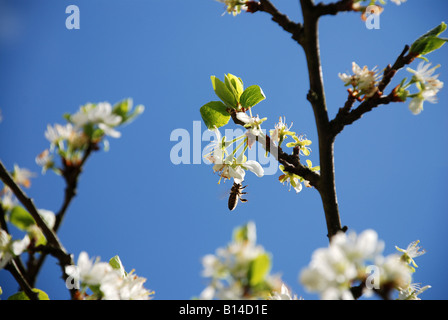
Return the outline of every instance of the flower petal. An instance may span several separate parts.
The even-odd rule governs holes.
[[[259,177],[265,176],[264,175],[264,170],[260,164],[256,161],[252,160],[249,160],[244,163],[244,167],[245,167],[254,173]]]

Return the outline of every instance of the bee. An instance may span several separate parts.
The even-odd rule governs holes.
[[[234,183],[230,191],[230,194],[228,202],[228,207],[230,211],[232,211],[236,208],[239,199],[242,202],[246,202],[249,200],[241,198],[242,195],[247,193],[246,192],[242,192],[243,189],[247,187],[247,185],[243,187],[242,185],[234,182]]]

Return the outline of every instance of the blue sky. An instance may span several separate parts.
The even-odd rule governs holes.
[[[191,1],[130,1],[0,0],[0,104],[3,120],[0,124],[0,159],[11,170],[15,163],[38,174],[27,191],[39,208],[57,211],[62,203],[64,182],[50,171],[43,176],[33,159],[49,145],[44,135],[47,124],[64,123],[63,113],[74,113],[84,103],[107,101],[113,103],[128,97],[147,108],[135,122],[121,130],[122,138],[110,139],[110,150],[97,152],[89,160],[80,179],[77,197],[71,205],[59,233],[63,245],[77,257],[82,250],[105,261],[118,253],[126,268],[147,279],[147,287],[155,291],[155,299],[189,299],[200,294],[207,284],[201,276],[201,257],[228,243],[233,229],[249,221],[256,222],[259,243],[273,255],[273,273],[279,273],[297,295],[314,300],[316,295],[308,294],[298,282],[298,273],[309,263],[313,250],[328,244],[322,206],[317,190],[307,189],[298,194],[279,183],[276,175],[259,178],[249,172],[246,177],[248,201],[230,214],[222,195],[231,187],[230,183],[217,185],[218,177],[207,164],[172,164],[169,151],[177,143],[170,140],[171,131],[181,128],[193,133],[193,121],[200,121],[199,107],[215,98],[209,76],[231,73],[241,77],[246,85],[259,84],[268,98],[255,107],[253,112],[268,119],[264,128],[272,128],[281,115],[294,124],[293,129],[313,140],[311,160],[318,165],[317,135],[311,108],[305,97],[308,89],[308,79],[303,50],[264,13],[221,16],[224,6],[212,0]],[[335,151],[336,180],[342,223],[358,233],[372,227],[386,243],[385,254],[394,252],[394,246],[404,247],[417,238],[428,253],[419,258],[415,281],[433,286],[421,296],[426,299],[447,299],[448,276],[445,271],[448,216],[447,182],[448,94],[445,87],[438,94],[439,104],[426,103],[423,112],[418,117],[411,114],[406,103],[381,106],[347,128],[336,138]],[[446,19],[447,4],[444,0],[408,1],[400,6],[389,3],[380,18],[380,30],[368,30],[356,12],[323,18],[319,24],[323,71],[329,114],[332,119],[346,99],[346,91],[337,74],[351,70],[351,62],[381,69],[394,61],[405,45]],[[36,285],[55,299],[69,298],[55,260],[49,258]],[[440,81],[448,82],[447,46],[427,56],[434,65],[439,64]],[[301,21],[301,13],[297,0],[272,1],[293,20]],[[73,3],[80,8],[80,30],[67,30],[65,8]],[[0,282],[5,298],[16,291],[16,285],[8,272],[0,269]],[[409,73],[402,69],[393,81],[397,83]],[[207,129],[202,122],[201,133]]]

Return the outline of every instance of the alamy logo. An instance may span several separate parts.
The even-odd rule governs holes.
[[[366,288],[371,290],[380,288],[380,268],[374,265],[370,265],[366,267],[366,273],[368,276],[366,277],[365,284]]]
[[[373,29],[380,29],[380,18],[381,8],[375,5],[368,5],[366,9],[364,15],[366,28],[370,30]]]
[[[205,155],[211,151],[207,146],[211,141],[216,141],[216,137],[213,131],[207,129],[204,131],[202,130],[201,121],[193,121],[192,136],[188,130],[181,128],[174,129],[170,135],[170,142],[178,142],[170,149],[170,157],[171,163],[176,165],[183,164],[211,164],[206,159]],[[257,160],[263,168],[265,175],[273,175],[277,173],[278,167],[278,163],[276,159],[276,150],[273,150],[267,155],[265,149],[258,143],[247,149],[247,160]],[[235,129],[224,129],[224,135],[228,141],[246,134],[244,130],[239,128]],[[228,147],[227,151],[230,155],[233,152],[232,147]],[[266,130],[262,130],[265,135]]]
[[[71,30],[74,29],[80,29],[80,11],[78,6],[74,5],[70,5],[66,7],[66,11],[65,12],[70,15],[66,18],[66,22],[65,24],[67,29]]]

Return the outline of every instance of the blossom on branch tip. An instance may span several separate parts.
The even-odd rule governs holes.
[[[302,190],[302,186],[301,182],[303,179],[299,176],[295,174],[289,172],[284,169],[286,168],[282,165],[279,165],[279,169],[284,173],[278,177],[279,181],[283,184],[289,184],[290,188],[293,187],[296,192],[297,193],[298,193]]]
[[[431,63],[425,64],[422,60],[417,67],[417,71],[410,68],[406,68],[409,72],[413,73],[413,81],[420,83],[423,89],[432,90],[440,90],[443,86],[443,82],[438,79],[439,74],[433,76],[434,70],[441,66],[440,64],[430,69]]]
[[[380,285],[385,286],[399,290],[402,290],[408,287],[411,283],[412,278],[411,271],[407,264],[403,262],[398,254],[391,254],[386,257],[381,256],[375,259],[375,263],[379,268],[380,281]]]
[[[293,124],[292,124],[288,127],[285,123],[284,118],[283,120],[280,116],[279,121],[275,126],[275,130],[270,130],[271,140],[279,146],[280,146],[287,136],[296,136],[295,132],[290,131]]]
[[[320,166],[314,166],[313,168],[311,160],[308,159],[306,160],[307,166],[311,171],[315,172],[319,172],[320,170]],[[312,186],[308,180],[304,180],[303,182],[306,187],[311,188]]]
[[[404,289],[399,291],[398,300],[422,300],[417,296],[420,294],[430,288],[432,287],[429,285],[423,286],[425,287],[420,287],[420,284],[414,283],[408,286],[408,287]]]
[[[205,147],[205,151],[211,150],[209,153],[204,156],[205,159],[214,164],[222,164],[225,156],[226,154],[226,136],[222,137],[220,132],[216,126],[215,127],[213,131],[215,135],[215,139],[210,144]]]
[[[6,266],[7,263],[16,256],[20,255],[24,251],[26,250],[30,243],[30,240],[27,234],[22,240],[12,240],[12,237],[4,230],[0,228],[0,269]]]
[[[288,147],[297,147],[299,148],[299,152],[306,156],[309,156],[311,152],[311,150],[308,146],[312,144],[312,141],[305,138],[303,137],[305,136],[301,135],[298,137],[295,135],[291,137],[296,141],[294,142],[290,142],[285,145]]]
[[[51,144],[50,148],[52,151],[57,144],[59,148],[63,148],[60,144],[65,140],[73,139],[74,134],[74,130],[73,125],[69,123],[64,126],[63,126],[59,124],[55,124],[54,126],[48,125],[44,135]]]
[[[395,248],[399,251],[403,253],[401,259],[406,262],[406,263],[411,264],[415,267],[418,267],[414,260],[414,258],[418,257],[426,253],[426,251],[424,250],[419,250],[422,248],[417,245],[421,241],[417,240],[412,242],[408,245],[406,249],[402,249],[396,246]]]
[[[226,11],[222,14],[224,15],[226,13],[233,14],[233,16],[235,16],[240,13],[241,13],[241,10],[247,10],[247,8],[246,4],[247,0],[216,0],[219,2],[224,3],[227,7]]]
[[[437,91],[433,90],[422,90],[414,96],[409,105],[409,108],[411,112],[415,115],[417,115],[423,111],[423,105],[424,101],[427,101],[434,104],[437,103],[437,96],[436,98]]]
[[[98,259],[89,259],[87,252],[81,252],[78,258],[77,265],[70,265],[65,267],[65,271],[68,276],[81,285],[81,293],[86,299],[121,300],[146,300],[154,293],[144,289],[143,284],[146,280],[133,274],[134,272],[126,273],[118,258],[119,266],[115,266],[111,263],[102,262]],[[87,294],[87,289],[91,289],[92,293],[89,297]]]
[[[115,138],[121,137],[121,133],[115,130],[114,127],[122,123],[122,117],[117,115],[112,112],[112,106],[107,102],[101,102],[103,103],[93,104],[89,103],[81,107],[79,111],[70,117],[70,120],[76,127],[81,128],[87,125],[97,125],[105,134]]]
[[[225,179],[229,179],[233,178],[235,183],[240,184],[244,181],[245,174],[245,170],[249,170],[259,177],[264,176],[264,170],[258,162],[254,160],[247,160],[247,158],[243,153],[237,158],[235,158],[234,155],[230,155],[224,159],[223,163],[214,165],[213,170],[220,173],[220,177]]]
[[[214,131],[215,135],[215,140],[206,146],[206,150],[210,150],[212,151],[203,157],[213,164],[213,172],[219,172],[220,178],[219,183],[222,178],[227,179],[232,179],[233,177],[235,183],[240,184],[244,179],[246,170],[251,171],[259,177],[264,176],[264,170],[258,162],[254,160],[248,160],[244,153],[245,148],[236,158],[235,155],[242,143],[231,153],[229,155],[226,149],[236,141],[243,138],[249,140],[246,134],[227,143],[225,135],[222,137],[218,129],[215,127]]]
[[[344,82],[345,86],[352,85],[354,89],[358,90],[360,95],[364,95],[368,98],[373,96],[376,92],[378,88],[376,87],[380,76],[377,71],[375,66],[371,71],[365,65],[362,69],[354,62],[352,62],[352,69],[353,75],[351,75],[344,73],[343,74],[339,73],[338,75],[340,79]]]
[[[266,117],[261,119],[257,115],[256,117],[252,117],[243,112],[238,112],[236,115],[237,119],[243,122],[244,123],[244,127],[248,129],[254,136],[258,136],[262,134],[261,123],[262,123],[268,119]]]
[[[36,164],[42,167],[42,174],[43,174],[49,169],[54,167],[54,165],[53,156],[50,154],[48,149],[46,149],[38,155],[35,159]]]
[[[29,188],[31,184],[30,178],[35,177],[35,173],[34,173],[29,170],[24,168],[20,168],[17,164],[14,164],[14,169],[12,175],[13,180],[19,185]]]

